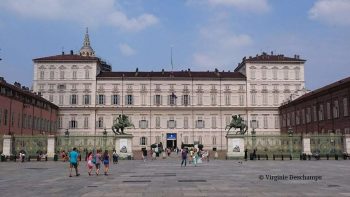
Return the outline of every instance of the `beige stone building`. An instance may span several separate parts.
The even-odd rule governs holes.
[[[230,121],[233,114],[240,114],[250,127],[251,120],[258,120],[257,134],[280,134],[280,125],[278,108],[283,101],[305,89],[304,70],[305,61],[296,56],[292,58],[264,53],[255,57],[244,58],[234,71],[220,72],[218,70],[201,72],[188,70],[170,72],[164,70],[157,72],[143,72],[138,70],[134,72],[112,71],[110,66],[96,56],[90,45],[88,32],[86,32],[83,46],[78,54],[71,53],[34,59],[34,73],[33,90],[40,93],[43,97],[59,106],[59,116],[58,131],[62,133],[68,129],[72,135],[87,135],[102,134],[105,128],[108,133],[112,135],[111,127],[115,118],[120,114],[125,114],[130,117],[135,127],[126,131],[134,135],[133,145],[136,150],[142,147],[161,142],[169,146],[179,146],[183,143],[202,143],[207,149],[216,148],[220,150],[226,149],[225,127]]]

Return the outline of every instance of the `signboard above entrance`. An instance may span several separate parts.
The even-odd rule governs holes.
[[[167,133],[167,140],[176,140],[177,136],[176,133]]]

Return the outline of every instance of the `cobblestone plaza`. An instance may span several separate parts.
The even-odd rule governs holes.
[[[116,165],[111,165],[110,175],[88,176],[85,162],[81,162],[79,167],[81,176],[68,178],[68,163],[51,161],[45,162],[4,162],[0,163],[0,189],[2,197],[11,196],[93,196],[148,196],[152,197],[161,196],[286,196],[350,196],[350,189],[348,185],[350,178],[349,160],[291,161],[248,161],[226,160],[214,160],[200,164],[196,167],[189,165],[185,168],[180,168],[180,158],[170,158],[144,162],[139,160],[123,161]]]

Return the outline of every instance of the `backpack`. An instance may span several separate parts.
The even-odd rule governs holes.
[[[92,163],[95,164],[96,164],[96,156],[93,156]]]

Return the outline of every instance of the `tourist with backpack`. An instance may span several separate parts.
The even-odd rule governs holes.
[[[102,157],[100,152],[102,151],[98,150],[97,151],[97,152],[94,157],[93,160],[95,164],[96,170],[96,174],[98,177],[100,168],[101,162],[101,157]]]
[[[93,169],[94,164],[93,161],[93,157],[94,157],[92,153],[93,152],[89,152],[87,156],[87,161],[88,173],[90,177],[91,175],[91,173]]]

